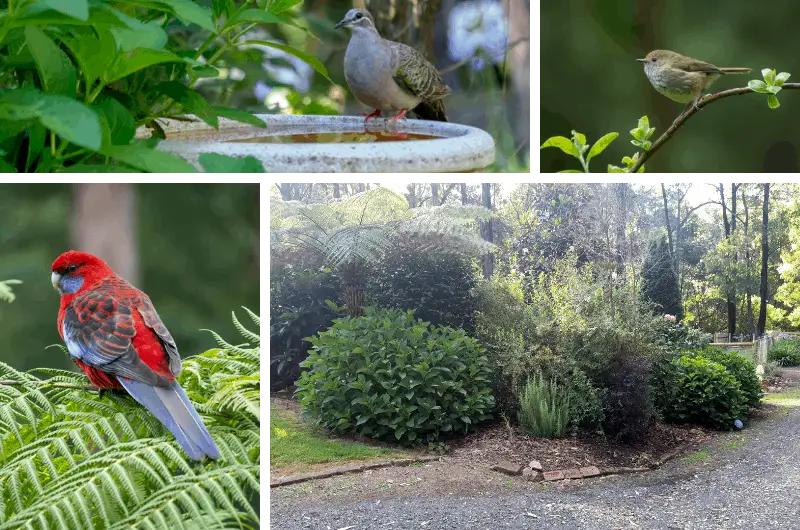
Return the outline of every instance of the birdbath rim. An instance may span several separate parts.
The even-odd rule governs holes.
[[[219,118],[219,131],[192,116],[187,116],[194,121],[163,119],[157,120],[167,137],[158,144],[157,149],[179,156],[200,169],[199,156],[204,153],[217,153],[238,157],[253,156],[263,163],[266,172],[467,172],[484,170],[494,162],[495,154],[494,139],[486,132],[477,128],[456,123],[406,119],[395,122],[392,118],[371,118],[366,126],[369,131],[390,131],[435,136],[440,138],[392,142],[305,143],[239,143],[232,140],[256,136],[346,132],[364,129],[364,116],[337,116],[257,114],[268,125],[265,129],[223,118]],[[153,130],[141,126],[135,134],[138,139],[150,138]]]

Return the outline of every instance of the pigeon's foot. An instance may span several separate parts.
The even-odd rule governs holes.
[[[361,114],[366,116],[365,120],[365,124],[371,117],[381,118],[381,109],[377,109],[372,112],[373,113],[367,114]]]
[[[397,131],[390,131],[390,130],[386,133],[390,136],[396,137],[401,140],[407,140],[408,138],[409,137],[405,134]]]
[[[406,109],[401,109],[401,111],[393,118],[396,123],[399,119],[406,119],[405,113],[406,115]]]

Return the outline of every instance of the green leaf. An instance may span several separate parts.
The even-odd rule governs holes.
[[[143,23],[136,19],[128,16],[118,11],[116,14],[122,21],[126,23],[127,27],[114,27],[110,29],[120,51],[126,52],[140,48],[144,48],[154,50],[163,50],[167,44],[168,38],[166,33],[157,20],[152,21],[149,23]]]
[[[200,5],[196,2],[191,0],[159,0],[159,3],[170,7],[175,14],[176,18],[187,24],[195,24],[204,29],[215,32],[215,28],[211,16],[211,11],[207,8]]]
[[[197,66],[192,68],[190,72],[194,77],[199,78],[214,78],[219,77],[220,73],[218,69],[211,66],[204,65],[202,66]]]
[[[59,94],[70,97],[75,97],[77,90],[77,72],[70,59],[54,42],[51,38],[38,28],[34,26],[26,26],[25,31],[25,38],[38,69],[44,90],[52,94]]]
[[[101,102],[94,106],[105,126],[104,131],[103,145],[107,146],[116,145],[128,145],[135,136],[135,119],[125,107],[115,99],[111,97],[104,97]]]
[[[761,72],[764,79],[767,83],[769,85],[775,84],[774,83],[775,77],[776,75],[775,70],[772,70],[768,68],[764,68]]]
[[[117,53],[117,44],[109,28],[99,26],[92,28],[73,28],[70,36],[62,36],[62,42],[72,53],[82,73],[87,86],[92,86],[108,68],[113,62]]]
[[[140,142],[125,146],[117,146],[103,147],[100,152],[104,155],[120,161],[133,167],[144,171],[160,173],[165,172],[184,173],[197,172],[196,168],[184,160],[176,156],[143,146]]]
[[[228,18],[232,17],[236,11],[236,7],[233,0],[212,0],[212,9],[214,18],[219,18],[224,15]]]
[[[577,140],[579,145],[581,146],[585,146],[586,144],[586,139],[585,135],[572,130],[571,132],[573,137],[573,141]]]
[[[221,117],[262,128],[266,128],[267,126],[263,120],[246,111],[218,106],[212,106],[213,109],[219,117]]]
[[[647,116],[645,115],[638,120],[638,128],[645,130],[649,129],[650,128],[649,124],[649,120]]]
[[[586,163],[588,164],[590,160],[604,151],[606,147],[608,147],[619,135],[619,133],[609,133],[604,136],[595,142],[590,150],[588,155],[586,155]]]
[[[39,0],[34,4],[24,13],[29,14],[33,14],[48,10],[52,10],[82,21],[86,21],[89,17],[89,5],[88,0]]]
[[[209,103],[197,92],[183,84],[177,81],[169,81],[160,84],[153,88],[154,92],[168,96],[180,104],[187,113],[193,114],[209,125],[217,129],[219,128],[219,121],[216,113]]]
[[[558,172],[559,173],[582,173],[584,172],[580,170],[571,169],[567,170],[563,170]]]
[[[780,72],[776,77],[774,84],[777,86],[781,86],[789,79],[790,75],[788,72]]]
[[[124,167],[102,164],[86,164],[82,163],[80,164],[76,164],[68,167],[62,168],[57,171],[59,173],[130,173],[139,172],[138,170]]]
[[[321,62],[311,55],[305,52],[290,46],[269,41],[261,40],[250,40],[240,43],[243,45],[248,44],[252,44],[271,47],[281,50],[300,59],[305,62],[324,77],[328,80],[332,82],[325,67]]]
[[[750,80],[748,83],[748,87],[752,90],[756,92],[763,93],[768,93],[767,85],[764,81],[758,80]]]
[[[630,133],[635,139],[640,141],[644,139],[645,135],[645,130],[641,128],[637,128],[637,129],[630,130]]]
[[[271,13],[277,14],[292,8],[296,5],[300,4],[304,0],[268,0],[267,5],[267,10]]]
[[[608,164],[608,167],[607,172],[610,173],[624,173],[625,171],[624,169],[614,165]]]
[[[221,32],[222,32],[236,25],[246,23],[279,24],[289,24],[290,22],[288,18],[256,9],[248,9],[234,15],[234,17],[227,21]]]
[[[41,114],[39,119],[42,124],[62,138],[70,142],[96,151],[100,149],[102,142],[102,131],[98,115],[91,109],[84,104],[66,96],[43,94],[42,99],[43,104],[40,109]]]
[[[175,62],[180,63],[185,61],[170,52],[157,50],[143,49],[135,49],[123,55],[119,55],[109,71],[103,75],[104,80],[104,84],[109,84],[125,77],[135,72],[156,64]]]
[[[767,91],[772,94],[776,94],[780,92],[783,88],[780,86],[772,85],[767,87]]]
[[[260,161],[252,156],[248,156],[241,158],[213,153],[202,153],[199,158],[200,163],[206,173],[265,173],[264,167]]]
[[[780,105],[778,98],[773,94],[769,94],[768,99],[768,106],[773,109],[778,108]]]
[[[580,154],[573,144],[572,141],[565,137],[561,136],[556,136],[548,139],[544,142],[540,148],[541,149],[548,147],[556,147],[560,149],[565,153],[576,158],[579,158]]]

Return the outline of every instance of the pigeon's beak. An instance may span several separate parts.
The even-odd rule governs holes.
[[[335,25],[334,29],[337,29],[345,25],[347,21],[345,20],[343,20],[341,21]]]
[[[636,61],[644,63],[647,61],[645,58],[640,58],[636,59]]]
[[[60,292],[60,288],[59,283],[62,277],[62,275],[57,272],[53,271],[51,275],[51,282],[53,286],[56,290]]]

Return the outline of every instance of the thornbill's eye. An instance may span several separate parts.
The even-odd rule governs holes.
[[[656,62],[657,60],[656,56],[655,58],[654,56],[652,59],[652,62]]]
[[[67,271],[68,273],[72,273],[76,271],[77,270],[77,266],[73,264],[67,267]]]
[[[363,16],[364,15],[360,12],[358,12],[355,16],[356,19],[361,19]]]

